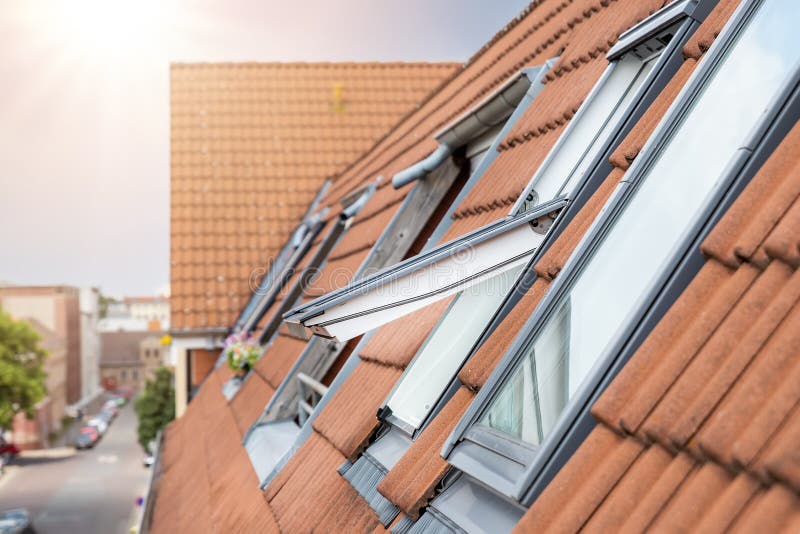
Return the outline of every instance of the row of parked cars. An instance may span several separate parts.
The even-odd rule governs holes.
[[[99,413],[90,418],[85,425],[81,427],[75,441],[75,449],[86,449],[94,447],[108,429],[111,423],[117,415],[119,411],[124,405],[126,401],[125,397],[113,397],[105,402]]]

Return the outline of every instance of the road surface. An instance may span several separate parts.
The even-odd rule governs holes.
[[[122,410],[105,435],[93,450],[80,451],[64,448],[41,451],[34,457],[20,458],[15,465],[9,467],[6,475],[0,478],[0,509],[23,507],[30,511],[37,534],[62,533],[88,534],[127,533],[135,522],[135,501],[138,496],[143,496],[149,471],[142,465],[143,453],[136,440],[136,417],[132,406],[128,404]]]

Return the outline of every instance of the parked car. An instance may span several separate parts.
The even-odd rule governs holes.
[[[98,429],[92,426],[83,426],[80,430],[75,442],[75,449],[85,449],[94,447],[100,436]]]
[[[155,463],[155,457],[152,455],[146,455],[144,458],[143,463],[144,467],[149,468]]]
[[[117,415],[119,410],[119,405],[116,399],[110,399],[104,403],[103,407],[101,411],[107,411],[111,413],[114,418]]]
[[[0,439],[0,458],[2,458],[4,465],[9,464],[13,458],[17,456],[20,453],[20,449],[14,444]]]
[[[94,417],[87,422],[88,426],[95,427],[100,435],[104,435],[108,428],[108,422],[99,417]]]
[[[33,534],[34,532],[29,512],[23,508],[17,508],[0,512],[0,534]]]
[[[105,421],[106,423],[110,424],[113,419],[114,419],[115,413],[109,409],[103,408],[97,415],[96,417],[101,419]]]

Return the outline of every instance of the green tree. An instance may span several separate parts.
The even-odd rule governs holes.
[[[19,320],[15,320],[0,308],[0,428],[10,428],[14,415],[22,410],[28,417],[34,417],[34,405],[46,395],[45,374],[43,364],[47,352],[38,345],[41,338],[29,323]]]
[[[172,374],[169,369],[162,367],[155,371],[155,376],[153,380],[147,380],[144,391],[135,402],[135,408],[138,418],[138,441],[145,451],[149,453],[149,444],[166,425],[175,418],[175,394]]]

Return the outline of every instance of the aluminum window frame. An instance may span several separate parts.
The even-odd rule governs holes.
[[[607,83],[613,75],[619,60],[634,49],[654,36],[676,26],[672,39],[660,52],[651,70],[628,104],[625,112],[600,143],[594,157],[590,157],[586,171],[576,174],[577,182],[572,191],[564,191],[578,167],[585,161],[586,153],[578,159],[569,175],[564,177],[555,197],[574,198],[581,187],[581,183],[598,165],[598,157],[607,154],[609,147],[619,143],[618,135],[628,121],[632,110],[647,92],[667,63],[674,59],[675,53],[682,47],[676,45],[685,42],[687,35],[693,32],[693,22],[702,21],[710,10],[716,0],[681,0],[662,9],[621,34],[618,43],[606,54],[609,64],[553,146],[536,170],[509,212],[511,216],[524,212],[526,203],[534,200],[531,195],[542,180],[546,176],[551,165],[559,157],[572,136],[601,95]],[[619,100],[605,120],[601,129],[610,121],[620,104]],[[594,140],[584,150],[590,150]],[[642,59],[643,65],[647,62]]]
[[[475,278],[486,274],[484,270],[426,293],[400,300],[395,300],[386,305],[375,308],[371,308],[325,321],[318,321],[312,324],[306,324],[307,321],[314,320],[337,305],[350,302],[354,298],[394,282],[461,253],[528,225],[547,218],[561,210],[568,202],[564,199],[554,199],[516,217],[503,219],[487,225],[457,239],[434,248],[403,261],[346,287],[339,294],[319,299],[321,303],[313,307],[303,306],[287,312],[283,317],[287,322],[301,325],[324,337],[332,337],[325,328],[332,324],[349,320],[416,301],[451,290]],[[523,255],[511,257],[508,261],[514,261],[535,251],[541,243],[534,243]],[[500,264],[496,264],[491,270],[497,269]],[[543,235],[536,232],[532,231],[532,235]]]
[[[692,251],[698,249],[700,241],[735,198],[735,191],[744,187],[741,176],[744,169],[752,168],[753,153],[757,151],[785,109],[792,104],[786,101],[797,92],[800,69],[796,69],[777,92],[767,109],[756,121],[742,148],[735,152],[717,182],[711,187],[705,204],[694,216],[668,257],[676,259],[670,266],[649,282],[647,291],[641,296],[618,331],[598,357],[597,363],[568,403],[551,433],[536,450],[534,458],[515,469],[513,476],[500,477],[492,473],[481,460],[481,456],[492,455],[497,462],[508,458],[476,424],[498,392],[513,372],[532,341],[545,325],[584,268],[603,239],[679,127],[736,40],[765,0],[748,0],[740,5],[681,91],[602,210],[565,265],[561,274],[545,296],[445,443],[441,453],[450,464],[506,496],[526,505],[530,503],[557,471],[551,461],[562,447],[577,449],[577,443],[565,444],[569,433],[587,435],[593,424],[585,418],[579,420],[580,413],[587,414],[590,403],[614,377],[608,371],[621,369],[620,355],[630,356],[636,347],[630,345],[630,340],[644,338],[650,330],[640,331],[641,327],[652,326],[681,291],[699,268],[700,263]],[[660,315],[653,317],[650,312],[657,309],[656,304],[660,305]],[[672,296],[665,303],[664,295]]]

